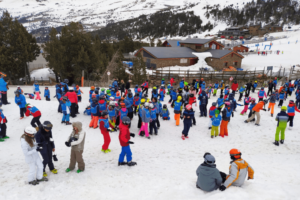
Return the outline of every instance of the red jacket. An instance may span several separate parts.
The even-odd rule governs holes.
[[[238,83],[233,83],[231,87],[231,89],[236,91],[238,88]]]
[[[64,95],[67,96],[70,102],[72,103],[76,103],[77,105],[78,101],[78,98],[76,93],[74,92],[68,92]]]
[[[173,86],[174,82],[175,82],[174,78],[171,78],[170,81],[171,86]]]
[[[289,107],[295,107],[295,111],[300,112],[300,110],[296,107],[295,103],[291,103],[293,104],[289,103],[288,106]],[[290,116],[295,116],[295,112],[291,112],[289,113],[290,112],[286,113]]]
[[[41,116],[41,112],[39,110],[38,111],[36,107],[27,106],[26,113],[24,114],[28,117],[30,114],[34,117],[36,117]],[[32,108],[34,109],[31,109]]]
[[[129,145],[128,142],[130,139],[130,132],[128,126],[129,125],[125,125],[122,123],[120,123],[119,128],[119,138],[120,144],[123,148],[124,147]]]
[[[100,124],[100,129],[101,133],[104,132],[104,133],[109,132],[106,130],[108,129],[103,126],[105,125],[104,121],[101,121]],[[100,117],[100,119],[106,119],[104,117]]]
[[[2,122],[3,123],[7,123],[6,117],[4,118],[3,119],[0,115],[0,124]]]
[[[189,104],[192,105],[194,103],[196,103],[196,97],[195,96],[193,97],[189,97]]]

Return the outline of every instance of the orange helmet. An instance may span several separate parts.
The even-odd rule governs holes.
[[[200,79],[203,80],[203,78]]]
[[[91,90],[94,90],[95,88],[95,86],[91,86]]]
[[[229,152],[232,159],[240,159],[242,154],[238,149],[231,149],[230,152]]]
[[[77,84],[76,86],[77,90],[79,87]]]
[[[120,96],[120,92],[118,90],[116,93],[116,96],[120,97],[118,96]]]
[[[92,98],[96,98],[96,94],[94,92],[92,95]]]

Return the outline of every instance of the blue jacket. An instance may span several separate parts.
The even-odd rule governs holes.
[[[109,119],[110,117],[110,119],[114,117],[118,117],[115,115],[117,114],[116,109],[116,108],[112,109],[113,110],[108,109]]]
[[[214,85],[215,89],[218,89],[219,88],[219,84],[215,83]]]
[[[180,111],[181,110],[182,102],[175,101],[174,104],[174,111]]]
[[[196,89],[198,89],[198,84],[199,84],[196,80],[194,87]]]
[[[257,86],[257,83],[255,83],[253,84],[254,90]]]
[[[98,124],[100,128],[100,123],[103,122],[104,122],[104,126],[105,128],[109,128],[109,121],[107,117],[107,119],[103,119],[101,117],[98,121]]]
[[[224,98],[218,98],[217,102],[218,106],[219,107],[223,105],[224,105]]]
[[[190,122],[194,117],[194,111],[190,110],[184,110],[183,115],[184,117],[185,115],[184,121],[186,121]],[[189,117],[191,118],[186,118]]]
[[[98,117],[102,115],[100,115],[99,104],[98,103],[94,104],[96,103],[92,103],[91,106],[91,112],[93,116],[98,116]]]
[[[126,116],[128,115],[128,111],[127,108],[125,112],[123,109],[124,108],[120,109],[119,114],[120,112],[120,119],[121,119]]]
[[[118,82],[115,80],[112,84],[113,87],[118,87]]]
[[[219,113],[217,117],[214,115],[213,116],[211,119],[212,121],[212,126],[218,126],[216,127],[220,126],[222,119],[221,115]]]
[[[154,107],[151,111],[151,118],[152,120],[156,120],[157,119],[156,112],[157,114],[157,109]]]
[[[34,90],[33,88],[34,92],[39,92],[40,91],[39,86],[39,84],[34,84],[33,86]]]
[[[158,96],[158,94],[157,90],[153,90],[152,93],[152,97],[153,97],[157,98]]]
[[[277,85],[277,80],[274,80],[273,83],[275,85]]]
[[[0,91],[7,91],[7,84],[3,78],[0,78]]]
[[[251,111],[252,111],[253,107],[258,103],[251,103],[248,109]]]
[[[45,88],[44,93],[44,97],[46,97],[50,98],[50,90],[48,89],[47,91]]]
[[[63,104],[63,101],[61,101],[61,106],[63,114],[68,115],[66,114],[70,114],[70,109],[71,103],[68,99],[65,104],[64,102]]]
[[[285,95],[284,93],[280,93],[279,95],[279,99],[282,100],[284,99]]]
[[[172,100],[176,101],[177,99],[177,93],[176,92],[172,90],[171,93]]]
[[[241,87],[239,90],[240,93],[243,93],[245,90],[245,88]]]
[[[168,109],[162,109],[162,117],[169,117],[170,114]]]
[[[201,91],[203,92],[199,95],[198,100],[200,100],[199,106],[201,104],[202,105],[206,105],[208,102],[208,97],[206,93],[204,92],[206,91]]]
[[[133,104],[129,101],[131,100],[125,99],[124,101],[126,108],[129,113],[133,112],[132,105]]]
[[[182,79],[179,84],[180,88],[184,88],[184,81]]]
[[[20,94],[19,97],[15,96],[15,102],[19,107],[20,108],[24,108],[26,104],[26,100],[24,95],[22,94]]]
[[[142,111],[142,115],[141,119],[142,117],[142,122],[147,123],[151,122],[150,121],[151,115],[149,109],[143,108]]]

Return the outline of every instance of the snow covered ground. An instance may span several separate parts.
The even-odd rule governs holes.
[[[81,121],[87,134],[85,144],[85,148],[83,156],[86,164],[86,171],[80,174],[73,172],[68,173],[63,172],[69,165],[70,148],[66,147],[64,143],[71,131],[71,126],[60,125],[62,114],[57,113],[58,102],[55,98],[51,102],[30,100],[27,97],[27,102],[33,104],[42,111],[41,121],[50,120],[54,125],[53,132],[58,160],[54,165],[58,170],[58,175],[50,174],[48,169],[49,182],[35,186],[25,185],[28,169],[20,145],[20,137],[25,127],[30,125],[31,117],[19,120],[19,108],[14,102],[13,92],[17,87],[11,86],[8,92],[10,105],[1,107],[8,120],[8,129],[7,133],[11,138],[1,144],[0,156],[1,160],[0,187],[0,199],[6,200],[75,199],[156,199],[160,200],[173,199],[209,199],[213,200],[228,199],[234,200],[247,199],[251,200],[256,199],[284,200],[299,199],[300,174],[298,170],[300,162],[300,142],[299,125],[300,114],[296,113],[294,129],[286,131],[286,137],[285,144],[277,147],[272,144],[274,140],[276,125],[275,119],[270,117],[270,112],[262,112],[261,126],[257,127],[252,123],[246,124],[242,122],[247,118],[239,114],[243,107],[238,108],[228,127],[229,131],[229,136],[225,138],[218,137],[211,140],[208,128],[209,118],[199,118],[199,109],[193,106],[196,111],[197,126],[192,127],[189,134],[190,138],[184,141],[180,138],[183,127],[182,121],[178,128],[173,118],[173,111],[169,108],[171,115],[171,121],[161,121],[161,126],[157,136],[153,136],[150,140],[137,136],[131,139],[135,144],[131,145],[134,160],[138,165],[131,168],[126,166],[118,167],[117,163],[121,149],[117,133],[111,133],[111,141],[110,148],[112,152],[107,154],[101,153],[101,147],[103,143],[103,138],[99,130],[88,129],[90,118],[82,114],[88,103],[88,94],[89,88],[83,88],[83,102],[79,104],[80,115],[71,121]],[[215,157],[218,170],[228,173],[230,159],[229,150],[233,148],[238,148],[242,153],[242,157],[255,169],[254,180],[248,181],[241,188],[231,187],[224,192],[216,191],[209,193],[201,191],[195,187],[196,179],[196,169],[203,161],[203,154],[210,151]],[[130,131],[137,134],[137,117],[134,117]],[[32,86],[23,86],[24,92],[32,92]],[[52,98],[56,92],[54,87],[50,87]],[[216,98],[214,97],[209,100],[209,107]],[[40,86],[41,90],[43,95],[44,87]],[[257,93],[250,96],[257,98]],[[275,113],[277,114],[279,110],[276,106]],[[293,94],[289,99],[295,99]]]

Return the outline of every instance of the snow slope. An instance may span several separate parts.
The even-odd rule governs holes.
[[[300,142],[299,125],[300,114],[296,113],[294,129],[286,131],[286,137],[285,144],[278,147],[273,146],[276,125],[276,121],[270,117],[270,112],[262,112],[261,127],[256,127],[253,123],[243,124],[246,117],[239,115],[243,107],[238,108],[228,127],[229,131],[229,136],[225,138],[218,137],[211,140],[208,128],[209,118],[199,118],[199,109],[195,107],[196,113],[197,126],[192,127],[189,134],[190,138],[184,141],[180,138],[183,127],[182,121],[178,128],[173,118],[173,111],[169,108],[172,116],[170,121],[161,121],[161,127],[157,136],[153,136],[150,140],[137,136],[131,139],[135,144],[131,145],[133,160],[139,164],[131,168],[126,166],[117,167],[118,157],[121,150],[117,133],[111,133],[111,141],[110,148],[112,152],[107,154],[101,153],[101,147],[103,143],[103,138],[99,130],[88,129],[90,118],[81,114],[72,121],[81,121],[87,133],[84,152],[83,156],[86,164],[86,171],[80,174],[73,172],[68,173],[63,172],[69,165],[70,148],[66,147],[64,143],[73,128],[61,124],[61,114],[57,113],[58,102],[53,98],[51,102],[30,100],[26,100],[40,109],[42,113],[41,121],[49,120],[54,124],[53,132],[58,160],[55,165],[58,170],[58,175],[49,174],[49,183],[43,183],[38,186],[32,186],[25,184],[28,170],[20,145],[20,138],[24,128],[30,124],[31,117],[19,120],[19,110],[13,99],[13,92],[16,88],[12,85],[8,92],[9,100],[12,104],[2,107],[4,112],[8,119],[8,134],[11,138],[1,144],[0,156],[1,160],[0,187],[0,199],[6,200],[75,199],[111,199],[115,200],[132,199],[154,199],[161,200],[172,199],[176,200],[187,199],[192,200],[201,199],[220,200],[224,199],[239,200],[267,199],[278,200],[299,199],[300,174],[298,170],[300,162]],[[196,179],[196,169],[203,161],[203,154],[210,151],[215,157],[218,170],[228,173],[230,158],[228,153],[231,148],[237,148],[243,153],[242,157],[255,169],[254,180],[248,181],[241,188],[231,187],[224,192],[216,191],[209,193],[201,191],[195,187]],[[89,88],[83,88],[83,101],[79,106],[82,114],[87,103]],[[138,134],[137,123],[137,118],[135,115],[130,132]],[[32,86],[26,86],[22,88],[25,92],[31,92]],[[55,88],[50,86],[51,97],[55,95]],[[217,98],[213,97],[209,102],[209,106]],[[276,106],[275,114],[280,110]],[[250,96],[257,98],[257,93]],[[40,86],[43,95],[44,87]],[[295,99],[293,94],[289,99]]]
[[[137,17],[141,15],[146,15],[154,13],[160,10],[171,8],[175,11],[178,10],[183,9],[183,11],[193,11],[200,16],[204,23],[205,24],[207,20],[204,16],[203,6],[210,5],[220,4],[221,6],[233,4],[237,6],[240,1],[236,0],[225,1],[221,0],[179,0],[175,1],[171,0],[122,0],[124,1],[116,0],[66,0],[62,1],[56,0],[57,1],[43,0],[2,0],[0,3],[0,10],[8,10],[13,17],[22,18],[26,18],[29,22],[24,22],[24,26],[26,26],[29,31],[43,27],[52,27],[63,26],[72,21],[79,22],[79,21],[85,25],[88,30],[94,30],[106,25],[108,23],[120,21]],[[191,8],[187,6],[192,4],[197,5]]]

